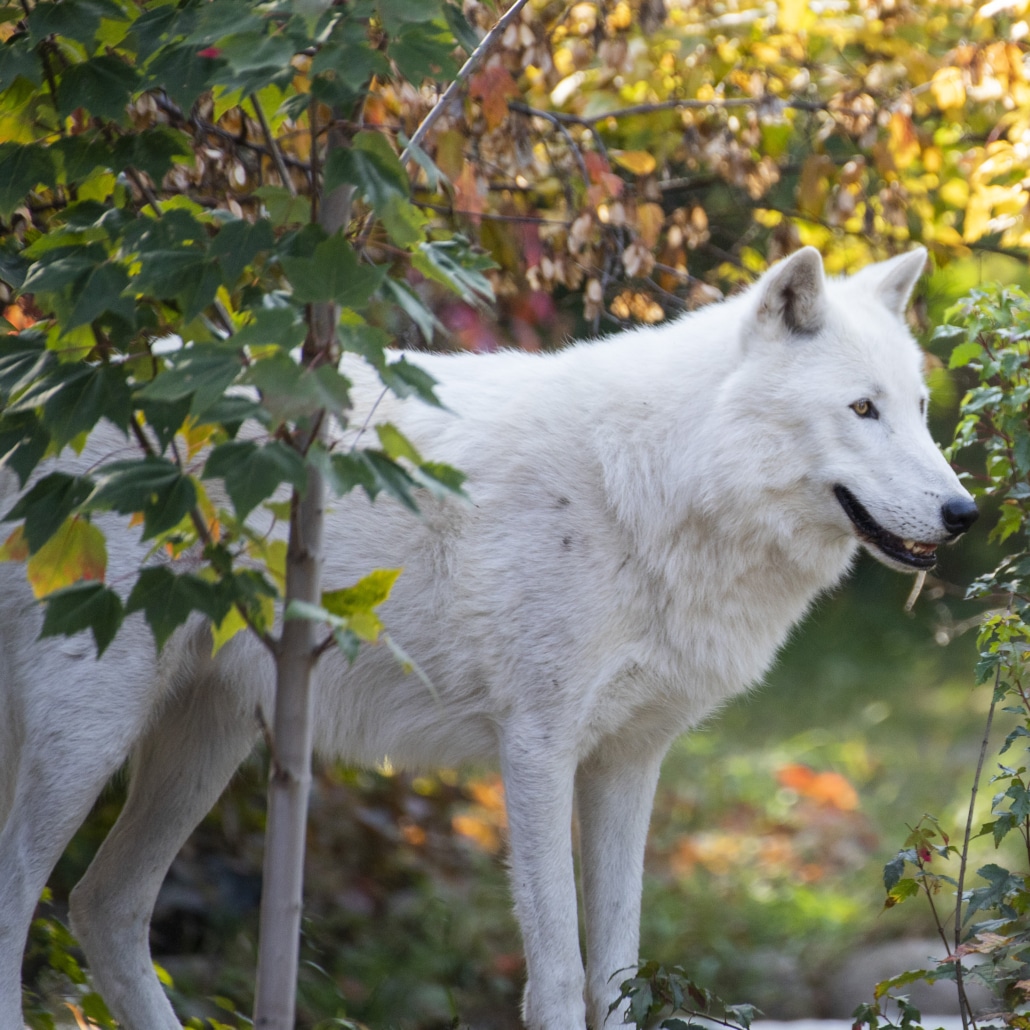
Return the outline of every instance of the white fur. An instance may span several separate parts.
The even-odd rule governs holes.
[[[431,676],[436,696],[380,648],[367,648],[351,671],[337,654],[324,657],[317,674],[316,748],[321,755],[350,762],[429,766],[500,760],[510,823],[512,886],[529,966],[523,1018],[533,1030],[600,1029],[616,991],[609,977],[637,960],[641,870],[650,806],[662,757],[673,738],[759,679],[813,598],[843,577],[859,545],[832,487],[844,483],[883,527],[926,543],[945,540],[941,504],[969,499],[928,435],[922,416],[921,356],[900,314],[926,257],[921,251],[873,267],[848,280],[824,283],[819,256],[805,249],[774,268],[750,292],[682,319],[548,355],[420,356],[449,412],[386,397],[374,417],[397,423],[427,455],[466,471],[472,504],[426,501],[423,521],[393,503],[349,495],[328,513],[324,584],[344,586],[374,567],[405,567],[383,615],[394,636]],[[0,1030],[20,1026],[19,967],[27,926],[51,868],[109,776],[131,755],[133,774],[126,808],[72,898],[72,923],[111,1011],[131,1030],[170,1030],[179,1026],[150,966],[147,938],[150,912],[168,864],[256,740],[258,709],[272,705],[272,668],[259,646],[241,636],[212,660],[207,629],[199,622],[175,635],[158,661],[138,615],[97,663],[87,636],[36,641],[41,618],[17,566],[0,566],[0,820]],[[109,583],[125,591],[145,551],[108,518]],[[588,964],[581,964],[570,831],[575,801],[580,827]],[[108,428],[83,456],[62,463],[80,469],[128,444]],[[344,367],[356,380],[357,426],[380,391],[361,367]],[[882,417],[862,420],[849,406],[862,397],[874,400]]]

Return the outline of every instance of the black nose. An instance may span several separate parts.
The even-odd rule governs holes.
[[[974,502],[967,498],[953,498],[945,503],[941,509],[941,514],[943,523],[948,532],[954,535],[958,535],[968,530],[980,515]]]

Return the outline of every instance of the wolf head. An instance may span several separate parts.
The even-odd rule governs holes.
[[[818,251],[805,247],[770,270],[753,289],[754,303],[743,323],[742,350],[755,401],[766,406],[773,435],[780,440],[765,452],[793,468],[791,478],[803,488],[795,494],[806,524],[855,536],[877,559],[898,570],[923,570],[935,565],[938,545],[955,540],[977,519],[977,508],[931,438],[926,425],[928,393],[922,377],[923,355],[905,326],[904,315],[912,289],[925,266],[926,252],[922,248],[868,267],[850,278],[826,281]]]

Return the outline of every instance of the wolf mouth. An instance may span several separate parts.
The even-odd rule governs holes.
[[[892,560],[916,569],[928,569],[934,566],[937,556],[937,545],[903,539],[880,526],[853,494],[846,487],[835,485],[834,492],[841,506],[855,527],[861,539],[876,548]]]

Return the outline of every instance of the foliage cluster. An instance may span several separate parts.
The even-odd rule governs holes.
[[[984,472],[967,472],[970,488],[980,496],[995,498],[1001,512],[991,536],[1008,544],[1009,553],[993,571],[978,578],[970,589],[971,595],[989,601],[992,607],[981,623],[976,680],[993,688],[964,834],[957,844],[932,816],[923,817],[912,829],[901,850],[884,869],[887,908],[921,894],[928,902],[945,954],[935,968],[905,972],[879,985],[875,1003],[858,1014],[874,1030],[882,1013],[882,1001],[916,980],[954,980],[965,1025],[975,1025],[977,1016],[967,1000],[966,985],[973,978],[989,986],[997,1000],[997,1017],[1008,1026],[1022,1025],[1030,991],[1030,785],[1026,755],[1030,752],[1030,681],[1026,659],[1030,648],[1030,393],[1030,298],[1018,287],[994,286],[974,291],[952,311],[949,323],[937,329],[937,337],[953,344],[951,368],[968,370],[976,380],[964,397],[951,457],[973,453],[984,460]],[[986,819],[977,804],[980,780],[993,739],[997,761],[989,780],[993,794]],[[999,859],[975,869],[976,881],[972,886],[973,840],[988,838],[999,851]],[[940,867],[949,859],[957,859],[955,875],[946,874]],[[1003,721],[1004,738],[997,742],[996,718]],[[903,1021],[919,1018],[903,1006]],[[965,956],[978,956],[976,964],[963,964]]]
[[[285,544],[271,544],[247,520],[263,504],[273,517],[289,518],[290,508],[271,500],[281,487],[301,494],[313,469],[339,494],[361,485],[372,497],[383,490],[415,509],[415,489],[456,490],[461,477],[425,459],[391,427],[380,428],[378,447],[344,452],[310,434],[326,418],[347,419],[349,383],[332,356],[352,352],[375,365],[387,389],[435,402],[429,379],[404,360],[387,360],[388,332],[374,321],[391,302],[428,324],[432,318],[402,279],[414,265],[463,295],[490,295],[478,259],[456,237],[431,238],[408,198],[407,176],[390,142],[379,133],[349,129],[349,146],[327,149],[326,137],[339,131],[332,111],[359,109],[374,74],[421,77],[449,66],[453,41],[438,4],[403,15],[403,30],[385,43],[370,38],[369,21],[388,16],[372,4],[244,7],[234,3],[176,5],[68,0],[7,8],[0,75],[5,175],[0,210],[15,231],[5,237],[3,276],[30,297],[41,317],[32,328],[7,337],[0,360],[0,387],[4,400],[0,459],[24,484],[45,453],[80,444],[103,416],[139,447],[80,476],[53,472],[38,480],[6,517],[23,524],[6,542],[5,557],[28,558],[30,580],[47,607],[44,634],[91,629],[102,653],[125,615],[142,610],[159,646],[193,609],[211,618],[219,645],[246,624],[270,641],[273,600],[281,595]],[[203,132],[185,120],[154,117],[160,105],[192,109],[203,93],[222,115],[250,113],[267,160],[280,165],[298,140],[325,166],[310,172],[305,198],[290,180],[265,189],[260,216],[246,218],[238,205],[174,188],[184,161],[206,170],[212,158]],[[160,565],[145,570],[125,599],[103,582],[107,550],[92,516],[106,510],[140,520],[144,539],[174,555],[199,546],[208,560],[203,574]],[[326,232],[318,211],[357,190],[387,223],[396,254],[390,263],[366,264],[341,231]],[[302,614],[326,621],[348,653],[378,627],[371,610],[389,591],[385,581],[358,594],[332,597]],[[313,310],[322,304],[337,312],[329,352],[315,356]],[[312,74],[302,82],[290,61],[312,51]],[[211,498],[210,481],[220,480],[225,504]],[[217,150],[216,162],[231,178],[234,169]],[[243,421],[261,429],[237,436]],[[237,568],[242,557],[265,568]],[[167,350],[169,337],[189,344]]]
[[[502,46],[471,79],[468,99],[445,110],[427,147],[453,187],[443,192],[422,175],[415,181],[415,198],[427,210],[454,218],[478,234],[500,267],[493,278],[515,340],[534,342],[548,304],[532,304],[526,288],[562,298],[572,293],[590,328],[653,320],[710,300],[802,243],[819,246],[833,272],[859,266],[884,252],[923,242],[941,264],[974,251],[999,250],[1019,254],[1027,243],[1025,172],[1030,93],[1025,67],[1027,23],[1008,6],[859,0],[838,4],[629,0],[565,4],[534,0],[502,37]],[[413,88],[384,87],[378,117],[411,130],[433,99]],[[496,346],[497,334],[488,327],[461,323],[469,346]],[[474,25],[490,20],[485,5],[468,4]]]

